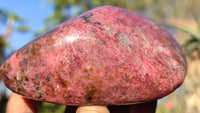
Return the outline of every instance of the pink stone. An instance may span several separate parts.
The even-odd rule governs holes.
[[[69,105],[116,105],[131,104],[145,102],[157,99],[167,95],[181,85],[186,75],[187,65],[186,59],[181,48],[172,36],[150,19],[134,12],[111,6],[102,6],[84,13],[77,17],[58,26],[39,37],[14,53],[0,68],[0,75],[5,84],[14,92],[31,99]]]

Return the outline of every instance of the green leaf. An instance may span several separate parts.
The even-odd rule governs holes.
[[[14,13],[13,13],[9,15],[9,18],[14,19],[16,21],[20,22],[24,22],[24,19],[22,18],[18,15]]]
[[[200,31],[199,31],[197,22],[195,21],[184,19],[171,19],[170,21],[169,19],[167,23],[171,26],[175,27],[188,33],[193,36],[195,36],[193,37],[200,41]]]
[[[22,33],[26,33],[26,32],[30,31],[30,27],[26,25],[18,25],[20,26],[16,26],[18,27],[14,29]]]
[[[197,50],[200,45],[200,41],[195,41],[197,42],[190,43],[189,46],[188,44],[186,48],[186,52],[189,56],[191,54],[196,50]]]
[[[0,20],[2,23],[6,23],[6,21],[8,18],[8,11],[4,9],[0,9]]]
[[[41,102],[40,104],[38,113],[64,113],[65,109],[65,105],[56,104],[52,103],[45,102]]]

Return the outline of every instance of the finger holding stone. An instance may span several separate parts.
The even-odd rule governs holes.
[[[81,106],[80,108],[79,106],[76,112],[77,113],[110,113],[107,107],[105,106]]]
[[[24,98],[24,97],[15,93],[13,93],[10,98],[7,104],[6,113],[37,113],[38,111],[38,106],[39,102],[37,101],[32,100]]]

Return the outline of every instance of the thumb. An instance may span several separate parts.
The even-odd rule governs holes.
[[[110,113],[106,106],[81,106],[80,108],[79,106],[76,112],[77,113]]]

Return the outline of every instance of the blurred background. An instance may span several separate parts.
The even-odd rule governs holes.
[[[51,28],[63,22],[75,17],[81,13],[98,6],[105,5],[111,5],[120,7],[128,9],[142,14],[149,17],[158,23],[170,32],[175,37],[186,53],[189,66],[187,76],[185,79],[184,84],[173,93],[168,96],[164,98],[159,100],[158,108],[156,113],[200,113],[200,81],[199,83],[200,75],[200,10],[199,3],[200,5],[200,0],[35,0],[31,1],[25,0],[0,0],[0,60],[1,64],[15,51],[17,50],[27,43],[33,40],[40,34],[45,32]],[[63,113],[65,108],[64,105],[53,104],[44,102],[40,102],[40,108],[39,113]],[[4,113],[6,104],[9,97],[11,93],[5,86],[0,79],[0,113]]]

